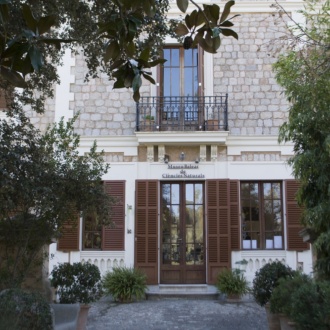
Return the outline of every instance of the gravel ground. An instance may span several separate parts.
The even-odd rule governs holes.
[[[118,330],[139,330],[156,329],[160,330],[171,329],[208,330],[216,329],[231,330],[267,330],[268,328],[265,309],[259,306],[249,297],[245,297],[243,301],[239,303],[228,303],[222,299],[214,300],[206,300],[175,298],[164,298],[157,300],[146,300],[125,304],[118,304],[106,298],[98,302],[93,304],[89,312],[87,330],[107,330],[111,329]]]

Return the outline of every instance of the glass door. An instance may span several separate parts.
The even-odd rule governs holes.
[[[204,184],[199,182],[176,182],[174,183],[162,183],[161,224],[161,283],[173,283],[192,284],[205,283],[205,266],[204,221]]]

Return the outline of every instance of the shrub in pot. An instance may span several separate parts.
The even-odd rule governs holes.
[[[55,289],[60,303],[64,303],[71,304],[75,303],[88,304],[97,300],[102,296],[101,274],[97,266],[89,263],[75,263],[71,264],[67,263],[63,263],[54,267],[51,273],[51,279],[50,277],[51,284]]]
[[[51,309],[49,304],[41,294],[33,292],[25,292],[20,289],[7,289],[0,292],[0,329],[30,330],[53,330],[53,322]]]
[[[63,263],[54,267],[51,273],[51,279],[50,277],[51,285],[53,286],[61,304],[71,304],[78,303],[82,304],[79,313],[77,329],[84,329],[87,321],[87,316],[89,308],[88,304],[99,299],[103,295],[101,280],[101,275],[97,266],[89,263],[75,263],[71,264],[67,263]]]
[[[305,330],[309,330],[313,329],[322,330],[330,329],[330,281],[321,281],[319,282],[309,282],[302,285],[294,292],[291,298],[292,304],[291,318],[296,324],[298,329]]]
[[[274,289],[270,298],[270,311],[273,313],[282,313],[286,315],[291,319],[292,311],[292,297],[295,291],[297,291],[303,284],[312,282],[312,279],[307,275],[297,271],[293,271],[292,276],[283,277],[278,280],[278,286],[274,288]]]
[[[293,271],[291,268],[285,265],[278,261],[270,263],[265,265],[259,270],[256,272],[252,287],[252,294],[259,305],[264,306],[269,300],[275,287],[277,287],[279,279],[287,277],[292,277]]]
[[[224,269],[218,274],[217,279],[216,286],[220,292],[224,293],[230,298],[239,298],[243,295],[249,292],[249,288],[248,283],[242,271],[238,269]]]
[[[126,302],[132,301],[134,299],[141,299],[145,297],[145,291],[147,287],[146,282],[146,275],[140,270],[136,268],[122,267],[115,267],[112,272],[107,272],[103,278],[102,282],[105,293],[112,296],[115,301]]]

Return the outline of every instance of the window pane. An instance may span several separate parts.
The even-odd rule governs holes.
[[[198,243],[203,243],[203,235],[204,231],[203,224],[203,206],[201,206],[195,205],[195,242]]]
[[[190,49],[188,50],[184,50],[184,65],[187,66],[191,66],[193,65],[193,61],[194,49]]]
[[[194,185],[192,184],[186,184],[186,204],[193,204],[194,202]]]
[[[195,184],[195,203],[198,204],[203,204],[203,185],[201,184]]]
[[[170,203],[170,185],[168,184],[164,184],[162,188],[162,193],[163,199],[166,203]]]
[[[264,199],[270,199],[272,198],[271,183],[264,183],[263,185],[264,195]]]
[[[180,64],[180,52],[179,48],[175,48],[171,49],[171,64],[169,65],[173,66],[177,66],[177,68]]]
[[[171,199],[172,204],[178,204],[180,203],[179,192],[179,184],[172,184],[171,197],[172,201]]]
[[[281,188],[280,190],[281,186],[280,183],[275,183],[271,184],[273,185],[273,198],[276,199],[280,199],[281,197]]]

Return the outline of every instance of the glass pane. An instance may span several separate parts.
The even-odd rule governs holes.
[[[275,220],[274,221],[274,230],[277,231],[282,231],[282,212],[276,212],[274,215]]]
[[[250,197],[250,190],[249,183],[242,183],[241,186],[241,198],[244,199],[249,199]]]
[[[178,224],[180,220],[180,212],[179,205],[172,205],[171,208],[171,223],[174,224]]]
[[[203,244],[195,244],[195,264],[204,264],[204,253]]]
[[[166,203],[170,203],[170,185],[168,184],[164,184],[162,187],[162,193],[163,199],[164,199]]]
[[[186,264],[189,265],[193,265],[195,260],[195,253],[194,244],[186,244]]]
[[[195,203],[198,204],[203,204],[203,185],[201,184],[195,184]]]
[[[194,213],[194,209],[193,205],[190,205],[186,206],[186,226],[192,226],[194,223],[194,217],[195,217]]]
[[[259,206],[257,201],[254,206],[251,206],[251,211],[250,209],[251,215],[251,220],[254,221],[259,221]]]
[[[186,184],[186,204],[193,204],[194,202],[194,185],[192,184]]]
[[[260,234],[259,232],[257,233],[251,233],[251,247],[252,249],[256,249],[260,248]]]
[[[273,233],[266,232],[265,235],[265,248],[268,249],[273,249],[274,247],[274,238],[273,240],[274,236]]]
[[[179,184],[174,184],[170,185],[172,186],[171,194],[172,204],[178,204],[180,203],[179,192]]]
[[[184,65],[187,66],[192,66],[193,64],[193,49],[188,49],[190,50],[185,50],[184,53]]]
[[[171,96],[171,73],[170,69],[164,69],[164,75],[163,92],[164,96]]]
[[[258,184],[256,183],[252,183],[249,185],[250,191],[250,198],[254,199],[254,200],[258,201],[259,197],[259,195]]]
[[[195,209],[195,242],[198,243],[203,243],[203,234],[204,230],[203,225],[203,206],[197,206],[196,204]]]
[[[86,249],[91,248],[93,247],[93,234],[91,233],[85,233],[84,245]]]
[[[177,48],[173,48],[175,49],[171,49],[171,61],[170,65],[173,66],[179,66],[180,64],[180,50]]]
[[[172,258],[171,263],[173,265],[178,265],[180,260],[180,246],[177,244],[172,244],[171,249],[171,260]]]
[[[264,183],[263,185],[264,195],[264,199],[270,199],[272,198],[271,183]]]
[[[280,199],[281,197],[281,187],[280,183],[274,183],[272,184],[273,188],[273,198],[276,199]]]
[[[169,81],[164,81],[164,85],[169,84],[171,88],[171,96],[180,96],[180,69],[178,68],[173,68],[171,71],[171,76]]]
[[[166,49],[166,48],[163,50],[164,54],[163,52],[164,56],[164,59],[168,60],[164,63],[164,67],[165,66],[167,67],[171,65],[171,59],[170,57],[171,51],[170,49]]]
[[[100,232],[96,232],[94,233],[93,244],[93,248],[96,249],[101,249],[101,234]]]
[[[184,90],[184,95],[187,96],[193,96],[194,94],[193,73],[193,69],[191,68],[185,68],[184,71],[184,77],[185,81]]]
[[[265,230],[268,231],[272,231],[274,227],[274,215],[272,214],[266,214],[264,215],[265,219]]]
[[[170,264],[171,260],[171,252],[170,245],[168,244],[163,244],[163,252],[162,250],[163,256],[163,264]]]

